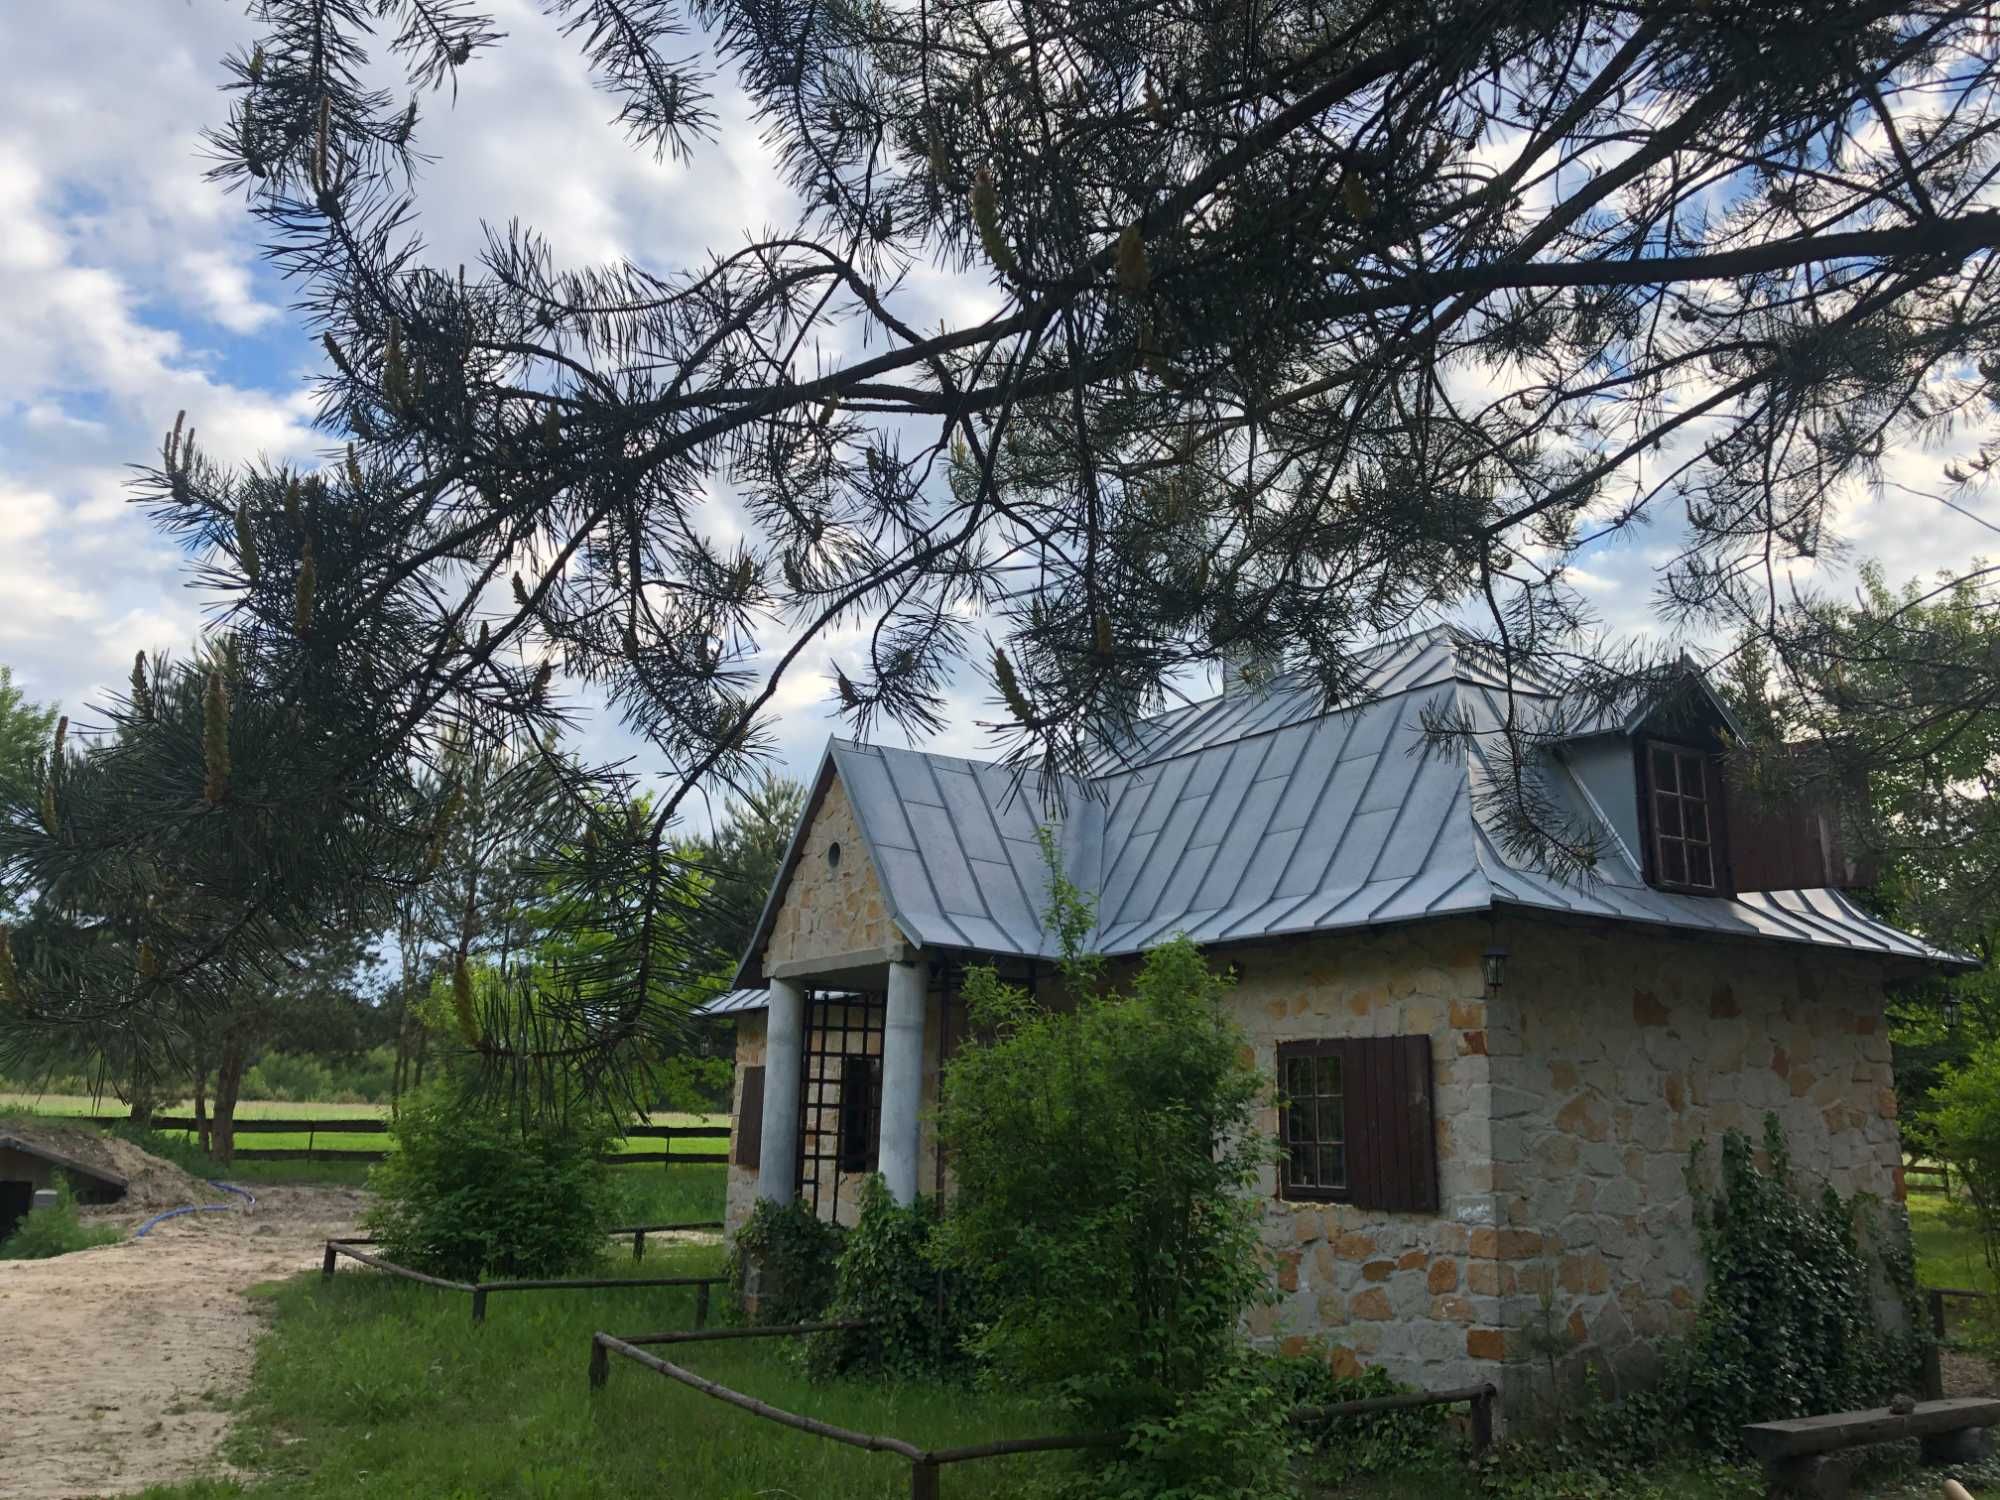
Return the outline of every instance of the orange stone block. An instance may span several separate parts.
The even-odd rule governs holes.
[[[1456,1000],[1451,1002],[1449,1009],[1449,1024],[1454,1029],[1474,1029],[1483,1027],[1486,1023],[1486,1006],[1484,1001]]]
[[[1372,1236],[1359,1232],[1344,1232],[1333,1242],[1335,1254],[1343,1260],[1360,1260],[1375,1253],[1376,1243]]]
[[[1431,1263],[1427,1278],[1427,1290],[1434,1295],[1455,1292],[1459,1282],[1459,1268],[1455,1261],[1448,1259],[1438,1259]]]
[[[1351,1299],[1349,1310],[1350,1317],[1355,1320],[1378,1321],[1389,1321],[1394,1317],[1386,1291],[1378,1286],[1364,1289]]]
[[[1505,1358],[1505,1331],[1497,1328],[1469,1328],[1466,1337],[1466,1352],[1469,1358],[1498,1361]]]
[[[1669,1008],[1651,992],[1644,990],[1635,990],[1633,994],[1632,1010],[1634,1023],[1640,1027],[1655,1028],[1667,1025],[1670,1018]]]
[[[1429,1264],[1430,1254],[1422,1249],[1413,1249],[1405,1252],[1397,1258],[1396,1265],[1399,1270],[1419,1269]]]
[[[1386,1260],[1376,1260],[1365,1263],[1362,1267],[1362,1276],[1367,1282],[1380,1283],[1389,1279],[1395,1268],[1393,1262]]]
[[[1486,1032],[1482,1029],[1460,1032],[1458,1040],[1458,1053],[1462,1056],[1487,1056],[1487,1045]]]

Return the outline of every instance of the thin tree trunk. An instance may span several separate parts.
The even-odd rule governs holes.
[[[193,1079],[193,1113],[200,1151],[205,1155],[211,1153],[211,1133],[206,1108],[206,1095],[208,1071],[205,1065],[196,1070]]]
[[[243,1075],[247,1066],[247,1054],[239,1043],[232,1041],[225,1044],[217,1069],[213,1111],[211,1156],[217,1163],[226,1165],[234,1161],[234,1116]]]

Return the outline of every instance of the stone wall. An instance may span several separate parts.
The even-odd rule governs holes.
[[[800,858],[775,917],[763,957],[766,964],[854,954],[902,944],[902,935],[888,916],[882,889],[843,783],[835,775],[801,846]],[[841,851],[838,866],[827,857],[836,844]]]
[[[737,1133],[741,1128],[742,1093],[745,1070],[765,1063],[766,1015],[761,1012],[744,1012],[733,1017],[736,1034],[735,1062],[736,1066],[735,1093],[731,1107],[732,1134],[726,1187],[725,1222],[731,1234],[747,1218],[754,1204],[759,1174],[757,1169],[735,1165]]]
[[[1497,1267],[1505,1352],[1523,1361],[1514,1380],[1541,1379],[1551,1342],[1568,1376],[1589,1360],[1617,1386],[1647,1378],[1656,1366],[1652,1341],[1687,1324],[1704,1280],[1685,1172],[1693,1144],[1735,1128],[1760,1139],[1766,1112],[1779,1116],[1801,1176],[1885,1200],[1884,1232],[1905,1235],[1896,1108],[1880,964],[1825,951],[1652,932],[1515,921],[1501,929],[1509,955],[1502,998],[1494,1002],[1485,1038],[1493,1085],[1494,1208],[1503,1254]]]
[[[1278,1199],[1276,1166],[1266,1168],[1259,1189],[1265,1204],[1263,1238],[1281,1297],[1275,1306],[1254,1312],[1250,1332],[1295,1350],[1314,1336],[1323,1340],[1341,1374],[1378,1363],[1405,1381],[1437,1388],[1492,1378],[1504,1338],[1494,1258],[1498,1252],[1487,1102],[1490,1062],[1484,1044],[1487,1019],[1479,959],[1488,936],[1484,924],[1454,921],[1315,939],[1234,954],[1241,975],[1232,1001],[1259,1070],[1276,1084],[1278,1043],[1316,1038],[1426,1035],[1431,1041],[1440,1202],[1438,1214],[1389,1212]],[[1262,1115],[1262,1128],[1277,1132],[1275,1104]]]

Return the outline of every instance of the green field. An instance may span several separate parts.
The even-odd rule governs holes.
[[[237,1107],[238,1120],[281,1119],[386,1120],[390,1113],[387,1105],[244,1101]],[[299,1132],[239,1133],[237,1144],[240,1150],[275,1149],[391,1149],[393,1143],[386,1135]],[[0,1092],[0,1113],[23,1113],[63,1117],[124,1115],[126,1108],[115,1099],[92,1100],[89,1096]],[[676,1155],[724,1154],[729,1146],[725,1138],[671,1139],[627,1138],[617,1148],[621,1154],[670,1152]],[[730,1122],[726,1115],[656,1112],[649,1116],[650,1124],[683,1127],[727,1127]],[[192,1100],[183,1100],[160,1110],[161,1114],[183,1116],[192,1114]],[[239,1165],[285,1166],[291,1163],[244,1163]],[[191,1141],[192,1132],[180,1133]]]

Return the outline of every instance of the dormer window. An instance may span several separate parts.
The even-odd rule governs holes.
[[[1715,894],[1729,891],[1726,852],[1722,845],[1721,782],[1713,756],[1696,748],[1654,741],[1645,743],[1641,761],[1645,774],[1642,796],[1646,818],[1651,882],[1663,888],[1701,894]]]

